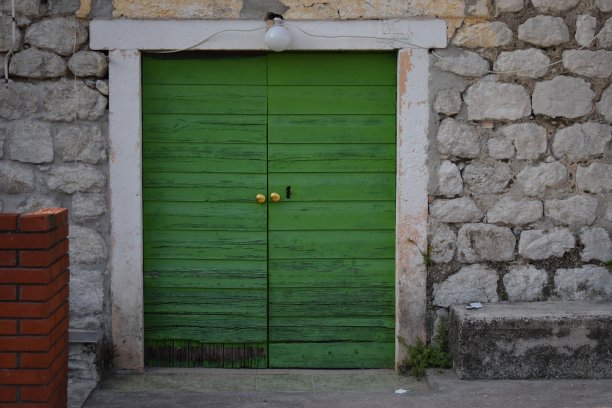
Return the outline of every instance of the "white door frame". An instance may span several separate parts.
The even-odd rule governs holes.
[[[90,26],[90,48],[109,51],[109,203],[111,222],[110,268],[112,316],[112,340],[116,351],[114,364],[117,369],[140,370],[144,368],[142,180],[141,73],[141,51],[186,50],[234,50],[239,51],[268,50],[264,41],[265,25],[263,21],[245,20],[94,20]],[[395,362],[400,363],[405,357],[404,345],[425,340],[426,294],[426,269],[422,255],[427,247],[428,200],[427,189],[429,174],[427,163],[431,102],[429,92],[429,48],[443,48],[447,46],[446,21],[437,19],[401,19],[395,20],[319,21],[290,21],[285,24],[293,36],[289,50],[398,50],[397,77],[396,266],[396,331]]]

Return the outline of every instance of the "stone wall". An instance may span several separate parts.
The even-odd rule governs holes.
[[[478,301],[612,298],[612,279],[609,262],[612,258],[612,172],[611,153],[612,90],[610,83],[612,65],[612,0],[448,0],[444,1],[390,0],[313,2],[302,0],[113,0],[17,0],[18,39],[10,73],[13,82],[0,85],[0,210],[23,211],[59,206],[71,209],[71,328],[103,331],[108,340],[110,315],[107,267],[107,250],[110,222],[107,212],[107,67],[105,54],[88,50],[88,21],[93,18],[189,18],[212,19],[262,18],[268,10],[292,19],[337,19],[439,17],[448,21],[450,48],[432,52],[431,91],[436,123],[430,138],[430,231],[428,295],[431,325],[451,303]],[[11,44],[10,0],[0,0],[0,64]],[[71,352],[73,378],[91,377],[93,356],[74,346]],[[593,43],[588,40],[607,28]],[[493,75],[490,70],[507,72]]]
[[[11,82],[6,84],[3,77],[0,83],[0,212],[27,212],[46,207],[64,207],[70,209],[70,329],[98,331],[109,335],[109,310],[107,264],[107,249],[110,224],[106,206],[107,148],[107,63],[106,55],[88,50],[88,21],[75,18],[78,1],[57,1],[17,0],[17,32],[14,55],[10,67]],[[97,370],[90,365],[94,359],[91,351],[84,346],[70,345],[70,374],[72,378],[98,381]],[[0,0],[0,75],[4,76],[4,59],[12,43],[12,21],[10,15],[10,0]]]
[[[431,321],[445,314],[445,308],[454,303],[512,301],[612,299],[612,276],[609,262],[612,258],[612,177],[611,152],[612,88],[609,83],[612,72],[612,1],[546,0],[497,0],[493,21],[465,24],[456,31],[447,49],[435,51],[430,60],[434,67],[431,84],[439,126],[431,141],[430,267],[428,271],[428,293]],[[604,30],[594,42],[588,41]],[[562,63],[548,66],[562,59]]]

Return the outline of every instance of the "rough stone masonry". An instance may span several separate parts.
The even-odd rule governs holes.
[[[93,18],[187,18],[210,19],[262,18],[270,10],[291,19],[376,19],[421,16],[445,18],[451,46],[431,53],[431,90],[436,127],[430,138],[430,220],[428,293],[431,328],[452,303],[514,301],[612,299],[612,242],[609,235],[612,228],[612,85],[612,0],[448,0],[444,1],[398,0],[361,2],[338,0],[319,2],[300,0],[222,0],[211,2],[192,0],[17,0],[17,32],[13,41],[9,0],[0,0],[0,74],[4,75],[4,62],[11,47],[14,51],[9,70],[11,82],[0,84],[0,211],[25,211],[58,206],[71,209],[71,329],[100,330],[110,342],[109,279],[107,269],[110,221],[107,212],[108,137],[107,55],[88,49],[88,23]],[[94,351],[77,345],[71,349],[70,369],[73,381],[98,381]]]

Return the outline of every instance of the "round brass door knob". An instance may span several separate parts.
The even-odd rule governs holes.
[[[282,199],[281,198],[280,194],[274,192],[270,194],[270,198],[272,202],[278,202]]]
[[[265,203],[266,199],[266,196],[263,194],[257,194],[256,197],[256,201],[261,204]]]

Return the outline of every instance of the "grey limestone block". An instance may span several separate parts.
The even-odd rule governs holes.
[[[603,300],[608,301],[612,300],[612,274],[604,267],[593,265],[585,265],[579,268],[558,269],[554,277],[555,289],[558,295],[561,299],[566,301],[587,300]]]
[[[25,42],[42,49],[54,52],[63,56],[70,55],[80,48],[88,39],[88,31],[79,20],[73,17],[53,17],[38,21],[27,28],[25,38]]]
[[[485,120],[489,119],[498,120],[516,120],[531,114],[531,103],[529,95],[526,89],[521,85],[506,83],[500,83],[492,81],[481,81],[467,88],[464,98],[467,106],[468,120]]]
[[[515,257],[516,237],[510,228],[481,223],[474,224],[465,224],[459,230],[457,237],[457,257],[460,262],[464,262],[471,263],[487,261],[512,261]]]
[[[498,21],[486,22],[462,26],[456,33],[451,42],[455,46],[470,48],[497,47],[507,45],[513,41],[513,32],[504,22]]]
[[[460,379],[540,379],[563,378],[612,378],[612,302],[557,302],[523,302],[488,304],[482,309],[468,310],[459,305],[451,307],[449,326],[449,344],[453,359],[455,371]]]
[[[11,60],[10,68],[9,72],[13,75],[33,79],[41,79],[61,77],[66,73],[66,64],[63,58],[52,52],[40,50],[34,47],[32,47],[23,51],[16,53]]]
[[[543,295],[543,290],[548,281],[548,273],[544,270],[538,269],[532,266],[516,266],[511,268],[508,273],[504,275],[503,279],[504,287],[510,301],[531,301],[540,300]]]
[[[463,267],[456,273],[452,275],[446,280],[440,283],[434,283],[433,300],[433,304],[442,307],[448,307],[455,304],[463,304],[471,302],[484,302],[489,303],[498,301],[497,288],[498,275],[496,271],[478,264]]]
[[[521,232],[518,249],[519,253],[521,257],[533,260],[544,260],[553,257],[560,257],[576,246],[576,242],[575,238],[568,229],[562,228],[555,228],[550,230],[527,230]]]
[[[565,43],[570,40],[569,30],[563,18],[546,15],[539,15],[529,19],[518,27],[518,39],[542,47],[548,47]]]
[[[542,114],[551,117],[577,118],[585,115],[591,112],[593,105],[593,99],[595,95],[589,83],[580,78],[575,78],[567,76],[558,76],[550,80],[536,83],[532,97],[533,111],[536,114]]]

